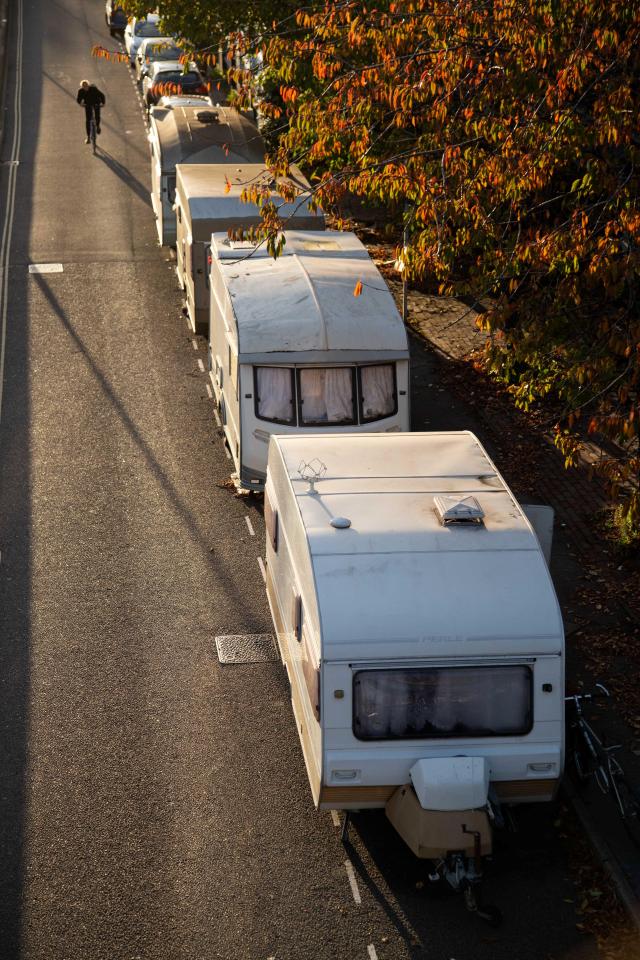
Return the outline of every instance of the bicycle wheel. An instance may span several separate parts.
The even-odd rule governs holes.
[[[640,799],[627,780],[617,763],[618,771],[610,771],[612,785],[622,821],[629,836],[636,846],[640,849]]]
[[[570,754],[572,762],[572,773],[579,784],[586,784],[594,773],[596,766],[594,759],[591,755],[582,741],[576,737]]]

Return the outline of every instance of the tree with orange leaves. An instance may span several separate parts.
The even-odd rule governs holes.
[[[639,185],[640,8],[637,0],[446,0],[328,0],[317,9],[300,8],[293,31],[290,24],[269,42],[265,54],[279,84],[282,106],[264,105],[286,129],[272,163],[277,171],[285,171],[289,162],[302,163],[317,174],[317,200],[327,208],[338,208],[347,191],[392,208],[403,219],[409,241],[402,257],[409,278],[434,280],[442,293],[464,293],[490,304],[481,321],[492,333],[485,362],[507,385],[523,408],[548,395],[560,400],[563,409],[556,425],[556,441],[569,464],[576,461],[581,435],[594,434],[612,441],[611,453],[597,464],[631,520],[640,524],[640,459],[638,453],[640,326],[638,294],[640,236]]]

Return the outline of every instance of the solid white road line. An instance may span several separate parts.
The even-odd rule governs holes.
[[[344,863],[352,893],[355,903],[359,905],[361,904],[361,898],[353,866],[350,860],[346,860]]]
[[[335,810],[331,810],[330,813],[331,813],[331,817],[333,824],[336,828],[340,828],[340,819],[337,811]]]
[[[198,358],[198,366],[201,372],[203,373],[205,372],[205,368],[203,360],[200,358]]]
[[[2,409],[8,306],[8,275],[10,263],[10,254],[15,205],[16,185],[21,142],[22,110],[23,17],[23,0],[18,0],[17,5],[16,72],[14,98],[14,119],[13,137],[9,165],[6,208],[0,244],[0,422],[2,414]]]
[[[263,581],[266,583],[266,572],[265,568],[264,563],[261,557],[258,557],[258,563]]]
[[[231,460],[231,454],[228,448],[225,445],[225,452],[227,459]]]
[[[373,944],[369,944],[367,949],[370,960],[378,960],[378,958],[376,950],[374,945]]]
[[[251,522],[250,518],[247,516],[245,516],[245,521],[247,525],[249,532],[250,536],[255,536],[255,531]]]

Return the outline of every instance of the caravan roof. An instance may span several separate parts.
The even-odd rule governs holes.
[[[160,146],[162,170],[172,172],[178,163],[223,163],[264,162],[265,146],[256,126],[238,111],[228,106],[203,104],[203,106],[175,106],[166,109],[154,106],[151,111],[152,125],[155,129]]]
[[[562,623],[558,603],[540,545],[525,515],[476,437],[466,431],[446,433],[315,435],[288,435],[274,438],[291,484],[306,536],[317,596],[325,656],[401,657],[493,656],[558,653],[562,646]],[[443,525],[437,513],[437,496],[456,501],[474,497],[485,515],[481,523]],[[300,477],[300,465],[316,460],[316,468],[327,472],[316,485],[316,495],[309,493],[309,482]],[[350,521],[350,526],[337,527],[330,522],[337,517]]]
[[[210,241],[212,229],[221,230],[241,224],[245,226],[258,225],[261,221],[261,212],[256,204],[243,202],[241,196],[244,189],[253,186],[266,186],[271,192],[271,196],[283,221],[294,217],[298,228],[321,229],[324,222],[322,212],[314,213],[308,209],[306,199],[312,194],[310,185],[299,169],[292,165],[288,178],[279,177],[278,182],[289,181],[297,188],[299,195],[293,203],[286,202],[276,191],[274,180],[264,163],[230,164],[190,164],[183,166],[179,164],[176,168],[178,188],[189,206],[194,239]]]
[[[353,233],[336,231],[285,231],[286,245],[278,258],[274,259],[263,246],[254,247],[246,243],[235,244],[226,234],[213,234],[212,254],[216,259],[228,294],[227,310],[237,326],[238,353],[244,355],[302,353],[317,350],[318,356],[335,351],[357,351],[362,359],[367,352],[404,358],[408,356],[407,338],[403,322],[385,282],[360,241]],[[362,296],[354,297],[354,289],[359,280],[363,285]]]

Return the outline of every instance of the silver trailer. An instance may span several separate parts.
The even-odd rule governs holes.
[[[297,196],[293,202],[284,201],[277,191],[277,185],[268,169],[262,164],[232,165],[228,164],[179,164],[176,168],[176,191],[175,208],[177,224],[176,254],[177,258],[176,272],[180,286],[185,292],[185,307],[191,327],[195,332],[206,334],[209,328],[209,283],[208,268],[211,234],[256,226],[262,222],[260,207],[255,203],[243,202],[241,198],[244,189],[253,186],[264,187],[287,228],[305,230],[324,230],[324,215],[309,209],[311,186],[297,167],[292,167],[288,177],[279,178],[280,185],[285,182],[296,190]]]
[[[211,239],[209,370],[225,433],[235,467],[237,484],[244,489],[262,490],[266,473],[268,440],[272,434],[303,433],[320,436],[328,432],[351,434],[378,431],[404,431],[409,429],[409,350],[405,327],[386,284],[361,242],[352,232],[285,231],[286,246],[276,260],[264,248],[217,233]],[[362,284],[362,295],[353,296],[359,280]]]
[[[263,163],[265,150],[263,141],[255,125],[245,116],[229,106],[197,106],[151,107],[149,140],[151,156],[151,196],[160,245],[174,245],[176,241],[176,219],[174,210],[177,164],[196,164],[211,163],[222,164]]]

